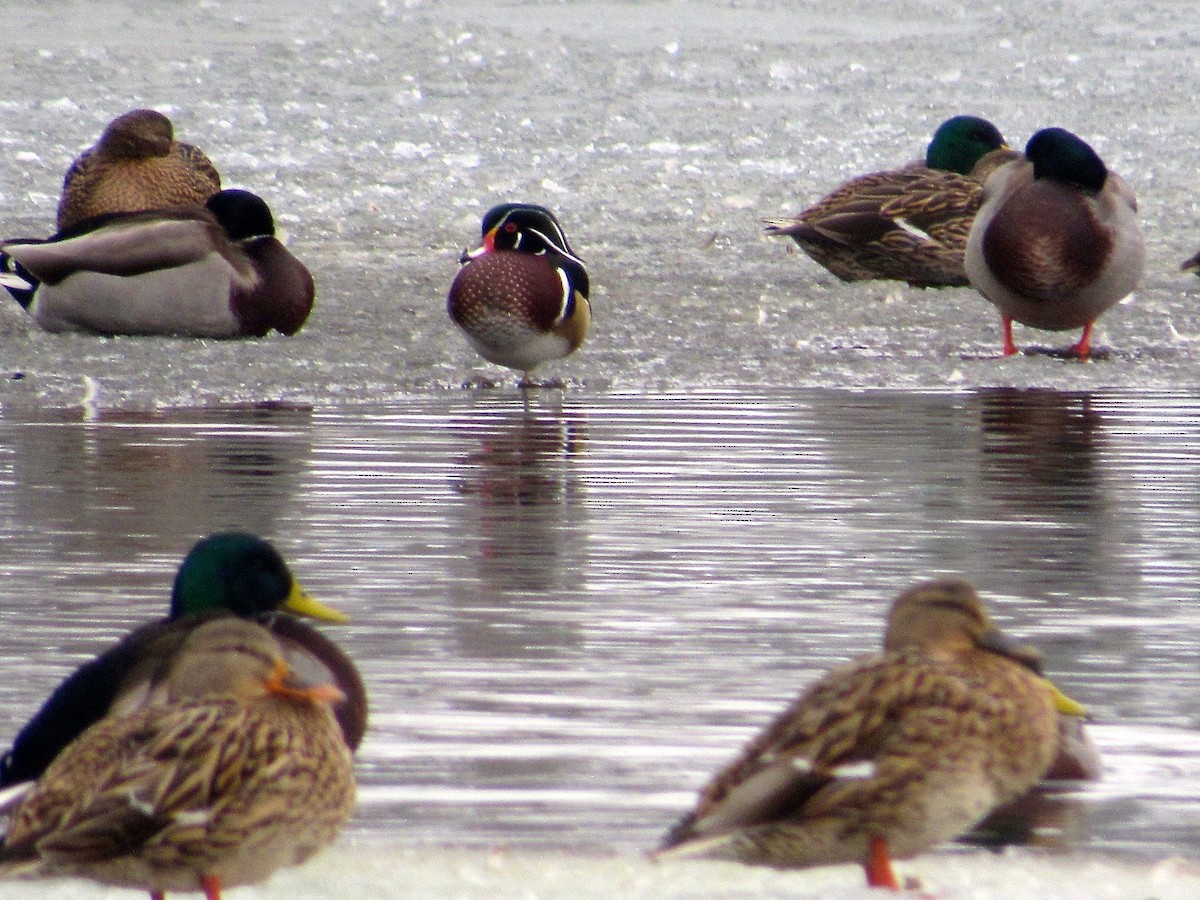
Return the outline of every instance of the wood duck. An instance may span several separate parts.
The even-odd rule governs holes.
[[[527,384],[530,372],[540,364],[567,356],[582,344],[590,323],[589,281],[583,262],[573,251],[552,211],[533,204],[507,203],[491,208],[482,219],[480,247],[461,256],[462,267],[451,286],[448,299],[448,313],[483,359],[523,372]]]

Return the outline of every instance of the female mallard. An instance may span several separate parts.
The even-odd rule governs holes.
[[[971,228],[964,264],[972,285],[1001,311],[1004,332],[1003,355],[1018,352],[1011,333],[1013,321],[1049,331],[1083,328],[1082,337],[1069,351],[1084,360],[1090,356],[1090,339],[1095,319],[1135,289],[1144,267],[1144,245],[1133,193],[1121,177],[1109,171],[1094,150],[1077,136],[1059,127],[1038,131],[1027,144],[1024,157],[1002,166],[985,184],[983,205]]]
[[[113,213],[200,206],[221,189],[219,174],[205,154],[192,145],[175,141],[172,123],[164,114],[149,109],[137,109],[117,117],[105,129],[96,145],[83,152],[71,165],[66,174],[57,216],[57,228],[62,231],[86,219]]]
[[[148,890],[154,900],[163,900],[166,891],[203,891],[208,900],[219,900],[222,888],[260,882],[282,866],[296,865],[332,842],[354,809],[355,793],[351,756],[329,706],[342,697],[337,687],[299,683],[284,659],[282,647],[266,629],[248,621],[229,617],[208,621],[190,632],[140,708],[128,714],[109,716],[86,730],[61,753],[15,809],[0,852],[0,866],[15,874],[83,876],[108,884]]]
[[[789,236],[812,258],[845,282],[875,279],[896,279],[917,287],[963,286],[969,283],[963,269],[963,253],[973,217],[979,208],[983,183],[993,170],[1017,154],[1007,148],[999,131],[989,121],[971,116],[958,116],[945,121],[935,132],[923,163],[854,178],[794,218],[765,218],[767,234]]]
[[[491,208],[482,219],[482,244],[477,250],[462,254],[462,266],[449,291],[447,306],[449,315],[484,360],[524,372],[526,384],[531,370],[544,362],[565,357],[580,346],[590,325],[589,278],[582,262],[572,250],[559,223],[550,210],[533,204],[507,203]]]
[[[265,540],[245,532],[221,532],[199,541],[186,556],[174,580],[169,617],[141,626],[67,678],[17,736],[10,751],[0,759],[0,787],[36,779],[70,742],[90,725],[117,710],[128,710],[143,700],[154,677],[165,667],[194,628],[213,617],[231,615],[259,622],[269,628],[284,645],[293,664],[305,674],[333,680],[347,699],[337,710],[348,746],[356,750],[366,729],[367,703],[364,686],[355,666],[342,650],[322,635],[284,612],[337,622],[346,622],[346,616],[315,601],[303,590],[276,549]]]
[[[272,328],[290,336],[300,329],[312,309],[316,292],[310,272],[277,240],[272,212],[261,198],[244,190],[224,190],[210,197],[203,208],[117,214],[86,220],[44,241],[17,240],[0,245],[1,282],[39,325],[52,332],[83,331],[105,334],[152,334],[223,338],[265,335]]]
[[[661,856],[722,858],[787,868],[860,861],[871,885],[896,887],[889,859],[909,857],[961,835],[993,809],[1023,794],[1043,776],[1056,756],[1058,691],[1036,671],[1036,652],[1014,643],[994,625],[970,583],[949,579],[920,584],[901,595],[890,610],[882,654],[863,657],[830,672],[810,688],[701,791],[697,807],[668,833]]]

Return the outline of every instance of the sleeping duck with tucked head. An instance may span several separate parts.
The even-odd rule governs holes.
[[[309,270],[276,238],[274,218],[264,200],[245,190],[222,190],[200,207],[105,215],[80,222],[46,240],[13,240],[0,244],[0,282],[39,325],[50,332],[88,332],[109,335],[170,335],[217,338],[261,337],[273,329],[291,336],[303,326],[315,301],[315,286]]]

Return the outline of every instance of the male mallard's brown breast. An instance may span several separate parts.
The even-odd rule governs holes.
[[[1099,278],[1110,258],[1114,242],[1112,232],[1095,220],[1087,197],[1056,182],[1039,181],[1011,197],[992,219],[982,240],[983,259],[1002,285],[1024,298],[1049,304],[1068,300]],[[1060,327],[1078,327],[1073,321]]]

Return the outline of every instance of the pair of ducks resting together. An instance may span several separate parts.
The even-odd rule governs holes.
[[[96,145],[79,156],[66,172],[57,218],[57,232],[47,240],[18,239],[0,243],[0,283],[45,330],[231,338],[266,335],[271,329],[292,335],[304,325],[315,302],[315,285],[309,270],[277,239],[274,218],[264,199],[246,190],[222,190],[218,172],[199,148],[175,140],[171,120],[154,110],[138,109],[116,118],[107,126]]]
[[[842,280],[897,279],[919,287],[972,285],[1001,312],[1004,355],[1014,355],[1013,322],[1051,331],[1083,328],[1081,339],[1068,352],[1087,359],[1095,319],[1134,290],[1144,268],[1145,250],[1134,197],[1126,181],[1108,169],[1088,143],[1062,128],[1046,128],[1033,135],[1022,154],[1008,148],[996,126],[975,116],[957,116],[940,125],[929,146],[924,163],[855,178],[792,219],[765,219],[768,233],[791,237],[806,253]],[[1184,264],[1185,271],[1197,267],[1196,258]]]
[[[145,625],[69,678],[21,732],[0,766],[0,784],[33,783],[16,802],[0,853],[0,873],[87,876],[106,883],[144,888],[157,900],[168,891],[201,890],[216,900],[223,886],[253,883],[331,843],[353,807],[354,787],[350,756],[363,737],[367,712],[365,690],[351,661],[333,644],[286,612],[340,618],[302,593],[275,548],[253,535],[222,532],[198,543],[179,568],[169,618]],[[962,580],[944,579],[917,585],[899,596],[889,612],[883,650],[834,669],[812,685],[702,790],[696,807],[669,832],[657,858],[709,857],[786,867],[858,861],[874,885],[897,887],[889,859],[914,855],[962,835],[993,811],[1023,797],[1046,775],[1090,776],[1080,709],[1043,677],[1037,652],[1013,641],[995,626],[973,588]]]

